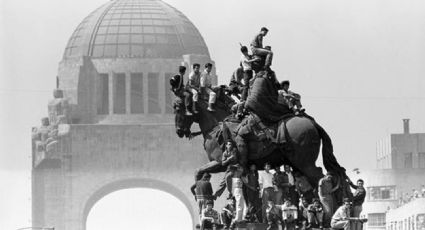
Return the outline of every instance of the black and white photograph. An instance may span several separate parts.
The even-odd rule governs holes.
[[[0,230],[300,230],[425,230],[425,0],[86,0],[0,0]]]

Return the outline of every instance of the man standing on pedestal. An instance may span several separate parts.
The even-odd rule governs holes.
[[[273,174],[269,171],[271,167],[270,163],[266,163],[264,167],[264,171],[260,172],[259,175],[259,179],[260,189],[262,192],[262,215],[263,223],[267,223],[267,218],[266,213],[267,205],[268,201],[273,201],[274,199],[274,187],[272,182],[273,180]]]
[[[288,178],[289,188],[289,198],[291,199],[292,203],[298,207],[299,201],[299,196],[297,190],[296,192],[295,180],[291,167],[288,165],[284,165],[284,171],[286,174]]]
[[[334,192],[339,188],[339,184],[337,184],[334,188],[332,182],[332,177],[331,173],[328,172],[324,177],[319,180],[318,190],[318,194],[320,199],[320,201],[323,206],[325,227],[328,227],[327,226],[331,219],[333,214],[334,214],[335,199],[333,195]]]
[[[259,221],[263,220],[262,219],[261,210],[261,203],[259,193],[260,195],[259,175],[256,167],[253,163],[253,165],[251,165],[248,173],[246,177],[248,182],[246,186],[247,188],[246,190],[248,206],[249,213],[252,219],[256,219]]]
[[[243,190],[244,184],[242,176],[243,170],[244,169],[240,166],[238,165],[234,167],[237,167],[235,173],[233,174],[232,181],[232,195],[234,196],[236,203],[236,210],[235,221],[236,223],[240,222],[244,220],[247,212],[247,207],[245,199]]]
[[[285,199],[290,197],[289,194],[289,188],[290,186],[288,176],[287,174],[280,171],[280,166],[276,166],[278,167],[275,167],[275,172],[273,176],[273,184],[277,187],[277,191],[275,193],[275,204],[278,205],[282,205],[284,200]]]
[[[362,203],[363,205],[365,199],[366,193],[364,186],[364,182],[362,179],[358,179],[360,180],[357,180],[357,185],[354,185],[350,180],[349,182],[350,186],[355,189],[356,189],[353,195],[353,203],[352,216],[355,217],[359,217],[361,212],[362,212]],[[362,228],[362,223],[357,221],[351,224],[352,230],[361,230]]]
[[[201,218],[202,210],[206,208],[207,201],[212,201],[213,199],[213,192],[212,187],[210,181],[211,175],[208,173],[204,173],[202,179],[198,181],[191,187],[191,191],[193,195],[194,195],[199,207],[199,214]]]

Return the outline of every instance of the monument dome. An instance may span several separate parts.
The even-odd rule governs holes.
[[[214,63],[211,59],[206,45],[198,30],[182,13],[160,0],[105,0],[105,4],[94,11],[80,23],[70,37],[58,69],[57,86],[48,105],[48,117],[43,117],[41,126],[32,128],[32,226],[52,226],[56,229],[65,230],[86,230],[90,212],[96,203],[108,194],[124,189],[139,188],[157,189],[168,193],[180,200],[191,214],[194,229],[199,216],[196,203],[190,201],[194,198],[189,189],[193,182],[193,174],[189,170],[208,161],[206,155],[200,154],[203,141],[200,137],[191,141],[181,142],[175,134],[174,116],[172,103],[175,97],[170,88],[170,78],[177,74],[181,65],[186,66],[185,82],[193,64],[198,63],[203,66],[207,63]],[[213,85],[217,82],[213,67]],[[70,35],[75,28],[69,28]]]
[[[65,49],[63,58],[59,65],[58,78],[58,89],[63,90],[63,97],[69,101],[69,119],[75,124],[87,124],[100,123],[107,124],[140,123],[169,123],[173,112],[172,103],[174,96],[170,90],[169,79],[178,72],[178,66],[183,65],[187,66],[186,80],[192,64],[197,63],[203,65],[209,62],[214,64],[210,57],[208,49],[203,38],[191,21],[179,11],[161,0],[116,0],[108,2],[92,12],[80,23],[72,34]],[[218,83],[213,69],[213,84]]]
[[[154,58],[179,58],[184,54],[197,54],[209,56],[208,49],[201,35],[195,26],[190,22],[186,16],[171,6],[161,1],[155,0],[115,0],[107,3],[97,9],[85,18],[77,27],[69,40],[64,53],[64,59],[82,56],[87,56],[95,58],[131,57]]]

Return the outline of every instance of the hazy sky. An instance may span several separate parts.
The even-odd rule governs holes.
[[[273,66],[280,80],[290,79],[292,90],[301,94],[306,109],[329,133],[333,140],[337,157],[349,171],[353,168],[368,169],[375,167],[375,142],[391,133],[402,132],[402,118],[411,118],[411,132],[425,132],[425,1],[379,0],[361,0],[351,1],[329,0],[296,0],[290,1],[278,0],[165,0],[184,13],[199,29],[209,48],[212,58],[216,62],[220,83],[227,83],[232,70],[237,66],[239,58],[239,42],[247,45],[262,25],[271,29],[263,43],[271,45],[275,55]],[[14,229],[30,222],[30,164],[31,144],[30,131],[32,126],[39,125],[41,117],[47,116],[47,103],[52,97],[58,65],[69,37],[83,18],[106,1],[102,0],[1,0],[0,8],[0,180],[10,182],[0,184],[0,229]]]

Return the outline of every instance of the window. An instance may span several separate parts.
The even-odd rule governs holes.
[[[132,73],[131,76],[131,113],[139,114],[144,112],[143,93],[143,74],[141,73]]]
[[[419,152],[418,155],[418,168],[425,168],[425,152]]]
[[[416,217],[416,229],[425,229],[425,214],[418,214]]]
[[[165,112],[171,114],[172,114],[174,110],[173,109],[172,103],[174,96],[173,92],[170,89],[170,80],[173,76],[173,73],[165,73],[164,90],[165,88]]]
[[[151,114],[160,114],[161,112],[159,97],[158,87],[159,83],[159,73],[149,73],[148,76],[148,112]]]
[[[368,226],[373,227],[385,226],[385,220],[386,214],[384,213],[372,213],[368,214]]]
[[[121,73],[119,74],[115,74],[114,89],[114,97],[113,104],[114,108],[113,110],[115,114],[125,114],[126,110],[126,89],[125,74]]]
[[[404,156],[404,168],[412,168],[412,153],[405,153]]]
[[[379,186],[377,187],[368,187],[368,199],[369,201],[386,200],[395,200],[395,186]]]
[[[109,112],[109,78],[108,74],[100,74],[98,78],[97,87],[97,114],[108,114]]]

